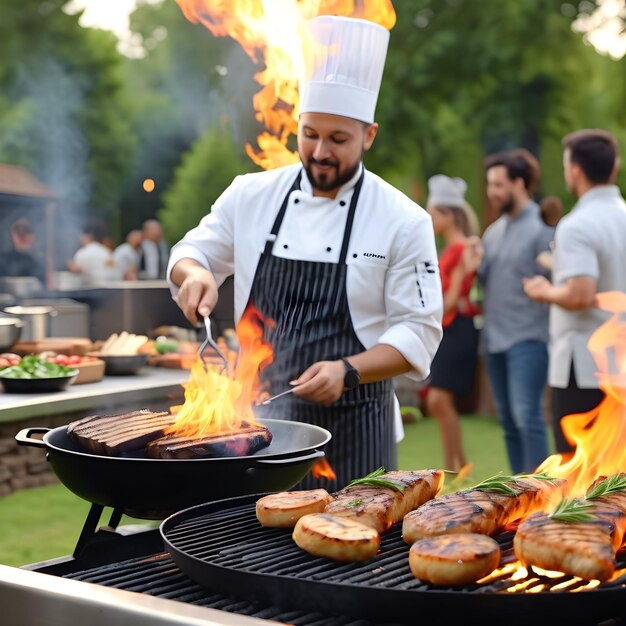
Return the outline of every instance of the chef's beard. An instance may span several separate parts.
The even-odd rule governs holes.
[[[515,207],[515,203],[512,194],[508,199],[501,204],[499,208],[501,214],[503,215],[512,213]]]
[[[339,188],[351,180],[357,173],[361,165],[360,159],[352,166],[343,172],[338,172],[338,164],[335,160],[326,159],[318,161],[310,157],[305,166],[305,170],[314,190],[325,192],[333,191]],[[330,172],[321,174],[317,176],[313,173],[311,165],[314,163],[325,166],[328,165],[334,166],[336,174],[333,178],[329,177]]]

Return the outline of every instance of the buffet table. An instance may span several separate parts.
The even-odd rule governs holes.
[[[123,409],[142,408],[146,405],[180,404],[184,400],[182,384],[189,379],[189,371],[146,366],[140,370],[138,374],[130,376],[106,376],[99,382],[71,386],[65,391],[40,394],[28,394],[0,393],[0,423],[61,414],[65,415],[85,411],[90,413],[111,411],[117,408]]]

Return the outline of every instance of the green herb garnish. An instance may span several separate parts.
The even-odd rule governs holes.
[[[597,484],[592,488],[589,491],[585,496],[586,499],[591,499],[608,495],[626,490],[626,475],[619,473],[606,478]]]
[[[365,484],[388,488],[397,491],[403,491],[405,487],[394,482],[379,478],[381,475],[385,474],[385,467],[379,467],[378,469],[363,477],[352,481],[348,484],[346,488],[349,488],[356,485]]]
[[[596,520],[596,517],[587,512],[593,509],[593,505],[585,501],[585,498],[565,498],[558,504],[556,508],[549,516],[552,520],[567,522],[583,522]]]
[[[347,503],[346,502],[346,506],[351,507],[356,507],[362,504],[363,503],[363,499],[359,498],[356,499],[351,501]]]
[[[534,478],[542,480],[555,480],[555,478],[551,477],[544,473],[539,473],[537,474],[529,474],[507,475],[498,474],[486,479],[474,487],[472,489],[483,491],[495,491],[509,495],[518,495],[519,491],[515,490],[509,483],[515,483],[517,480],[527,478]]]

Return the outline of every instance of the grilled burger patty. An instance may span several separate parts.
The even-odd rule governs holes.
[[[473,582],[491,573],[499,564],[501,552],[499,545],[494,539],[485,535],[469,533],[458,533],[449,535],[440,535],[419,540],[412,545],[409,551],[409,562],[410,568],[415,577],[423,581],[438,585],[455,586]]]
[[[331,499],[330,494],[324,489],[281,492],[262,497],[256,503],[256,517],[264,527],[284,527],[293,528],[298,520],[305,515],[313,513],[321,513]]]
[[[418,471],[392,471],[382,474],[376,478],[398,485],[402,489],[397,491],[388,487],[383,487],[372,484],[359,484],[345,488],[333,494],[332,499],[323,511],[332,515],[357,521],[382,533],[389,529],[393,524],[402,520],[407,513],[436,496],[443,484],[444,474],[443,470],[429,469]]]
[[[591,507],[587,512],[597,519],[593,521],[570,522],[554,520],[544,513],[536,513],[530,516],[520,524],[514,539],[514,549],[517,557],[524,565],[535,565],[544,569],[563,572],[584,579],[605,581],[611,578],[615,570],[615,554],[621,545],[626,531],[626,492],[619,492],[588,501]]]
[[[532,513],[549,507],[551,503],[560,500],[567,483],[565,479],[556,479],[546,480],[528,476],[523,476],[506,483],[515,491],[515,495],[494,491],[485,491],[477,489],[469,489],[446,494],[426,502],[403,518],[402,535],[405,542],[411,544],[426,537],[457,533],[475,533],[487,535],[493,535],[503,530],[507,525]]]
[[[300,518],[296,524],[293,533],[293,539],[298,546],[310,554],[339,561],[352,562],[364,561],[376,555],[380,545],[380,534],[374,529],[351,519],[338,517],[327,513],[308,514]]]

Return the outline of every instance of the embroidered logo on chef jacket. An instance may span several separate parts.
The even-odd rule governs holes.
[[[429,292],[433,286],[439,294],[440,290],[439,282],[435,287],[434,283],[434,279],[438,277],[439,272],[438,263],[427,261],[417,263],[414,267],[416,278],[416,283],[420,305],[425,308],[426,302],[429,298]]]
[[[386,259],[386,255],[377,254],[377,253],[368,252],[364,252],[363,255],[364,257],[369,258],[382,259],[382,260]]]

